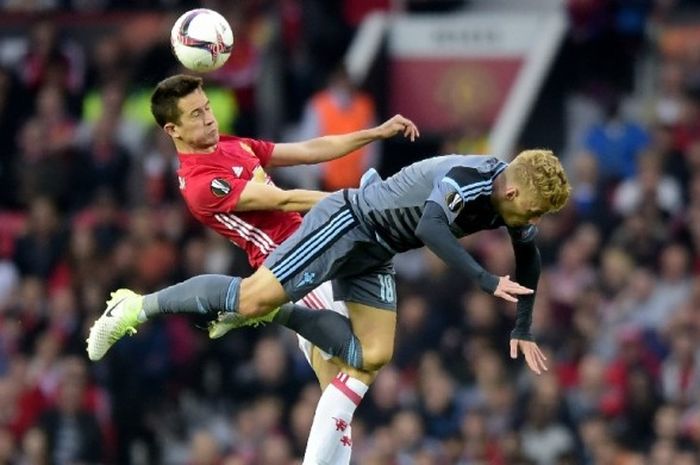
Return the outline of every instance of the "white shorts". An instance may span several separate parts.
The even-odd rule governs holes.
[[[331,281],[326,281],[310,292],[310,293],[303,297],[296,303],[315,310],[328,309],[347,317],[349,316],[348,309],[344,302],[340,301],[334,301],[332,285]],[[311,342],[298,335],[299,347],[311,366],[311,355],[313,346]],[[322,351],[320,352],[325,360],[329,360],[332,356]]]

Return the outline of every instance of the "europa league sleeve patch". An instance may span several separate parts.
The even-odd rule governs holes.
[[[219,178],[214,178],[210,184],[210,188],[213,195],[217,197],[223,197],[227,195],[231,192],[231,185],[226,180]]]
[[[445,199],[449,210],[452,212],[457,213],[461,210],[464,204],[463,200],[461,196],[458,192],[452,191],[447,194]]]

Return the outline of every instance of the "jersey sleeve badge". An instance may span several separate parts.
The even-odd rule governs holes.
[[[213,195],[217,197],[223,197],[227,195],[231,192],[231,185],[225,180],[221,178],[214,178],[210,184],[210,188]]]
[[[448,208],[451,212],[458,213],[463,208],[464,204],[462,197],[459,192],[452,191],[447,194],[445,198]]]

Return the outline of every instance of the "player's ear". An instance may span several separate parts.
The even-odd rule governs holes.
[[[166,123],[163,127],[164,130],[170,137],[175,138],[179,138],[179,132],[175,124],[168,122],[170,123]]]
[[[508,200],[512,200],[516,198],[519,194],[518,188],[514,186],[510,186],[506,188],[505,197]]]

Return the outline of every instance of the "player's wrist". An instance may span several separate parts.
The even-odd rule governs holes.
[[[481,289],[490,294],[494,294],[498,286],[499,282],[499,277],[484,270],[479,276],[478,281]]]
[[[534,337],[530,331],[524,331],[516,328],[511,331],[510,338],[512,339],[528,341],[532,342],[534,341]]]
[[[364,136],[370,142],[382,139],[383,137],[380,126],[375,126],[375,127],[363,130]]]

